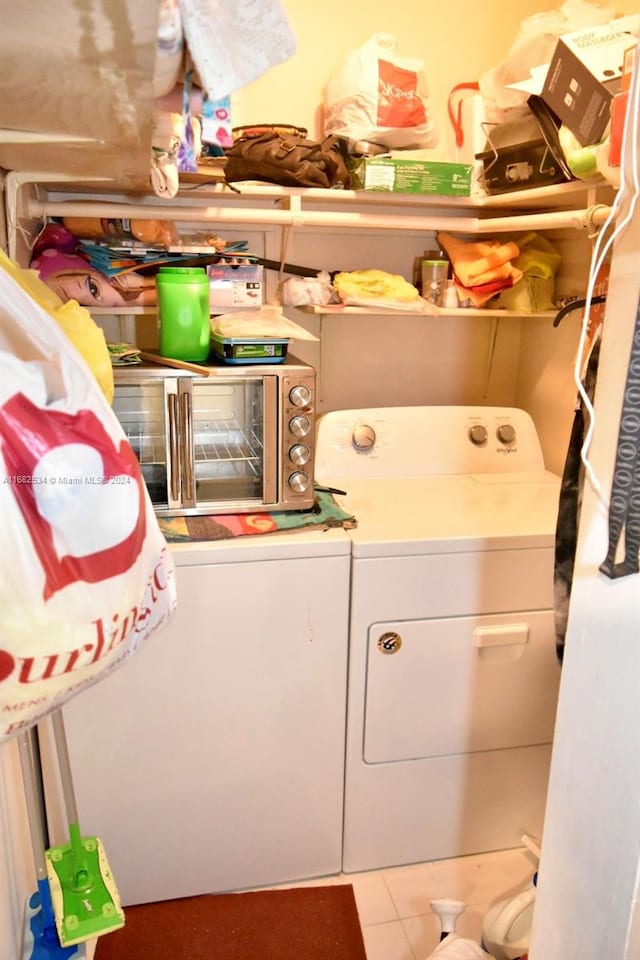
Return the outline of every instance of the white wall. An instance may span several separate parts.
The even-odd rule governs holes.
[[[531,960],[569,960],[595,957],[605,960],[635,960],[640,954],[640,912],[637,901],[640,871],[640,574],[611,581],[598,571],[608,547],[608,508],[626,375],[640,292],[640,210],[636,205],[634,218],[616,247],[606,307],[595,404],[595,431],[589,458],[602,489],[602,498],[588,481],[585,486],[547,805]],[[618,220],[623,221],[629,205],[624,204]]]
[[[285,6],[298,43],[297,52],[290,60],[273,68],[261,78],[235,95],[232,101],[233,125],[261,122],[286,122],[307,126],[310,136],[319,137],[323,131],[322,105],[324,87],[328,78],[349,52],[357,48],[375,33],[390,33],[398,38],[398,54],[423,60],[430,93],[432,113],[445,137],[448,129],[446,103],[449,92],[457,83],[476,80],[507,54],[517,34],[521,21],[536,12],[554,9],[560,5],[552,0],[485,0],[480,4],[473,0],[452,0],[417,3],[407,0],[384,4],[372,4],[370,0],[326,0],[320,5],[314,0],[285,0]]]

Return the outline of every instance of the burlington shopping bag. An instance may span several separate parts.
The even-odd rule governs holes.
[[[174,567],[168,547],[158,525],[137,460],[91,369],[49,312],[30,295],[15,264],[0,253],[0,693],[0,742],[21,732],[133,655],[148,637],[171,617],[176,604]]]

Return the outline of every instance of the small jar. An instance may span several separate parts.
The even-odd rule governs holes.
[[[449,267],[449,262],[445,260],[422,260],[422,295],[424,299],[433,304],[438,306],[442,306],[444,302],[444,295]]]

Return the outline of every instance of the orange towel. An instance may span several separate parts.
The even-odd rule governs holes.
[[[496,240],[464,241],[447,233],[439,232],[437,236],[438,242],[447,253],[452,263],[457,284],[470,296],[475,306],[481,306],[502,289],[511,287],[522,278],[522,272],[512,265],[511,261],[520,254],[516,243],[509,241],[503,244]]]
[[[519,255],[519,247],[513,242],[501,243],[496,240],[472,241],[464,241],[445,233],[438,233],[437,240],[446,251],[452,262],[457,275],[466,287],[490,281],[498,276],[505,276],[509,274],[510,261]],[[506,270],[497,274],[501,267]]]

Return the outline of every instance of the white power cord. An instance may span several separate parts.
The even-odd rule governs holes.
[[[626,117],[631,121],[626,125],[621,154],[620,186],[610,210],[609,214],[596,239],[593,250],[585,299],[586,303],[579,344],[574,367],[574,380],[588,416],[589,423],[581,451],[581,460],[593,489],[608,509],[608,505],[602,492],[602,486],[588,458],[589,451],[595,427],[595,411],[582,382],[582,359],[588,334],[591,302],[598,274],[614,241],[626,228],[634,214],[640,190],[640,175],[638,151],[640,101],[640,45],[636,53]],[[627,147],[630,140],[632,194],[627,215],[617,224],[608,238],[604,239],[610,227],[615,222],[619,206],[628,189],[625,166]]]

